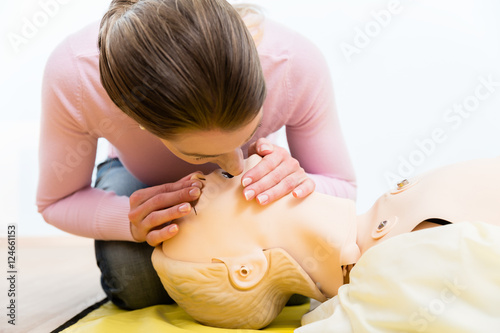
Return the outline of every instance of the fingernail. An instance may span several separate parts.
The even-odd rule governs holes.
[[[245,191],[244,194],[246,200],[250,200],[255,196],[255,192],[252,190],[247,190],[249,191]]]
[[[172,224],[171,226],[170,224],[169,231],[171,233],[176,233],[178,231],[178,227],[177,224]]]
[[[196,187],[201,188],[201,186],[202,186],[200,182],[195,182],[191,184],[192,187]]]
[[[262,152],[269,151],[271,150],[269,146],[265,144],[264,144],[260,146],[260,151]]]
[[[189,191],[189,194],[193,197],[197,197],[199,196],[201,192],[199,188],[197,187],[194,188]]]
[[[257,197],[257,201],[261,204],[266,204],[268,202],[269,198],[267,195],[263,194],[262,194],[258,196]]]
[[[252,179],[250,178],[244,178],[242,182],[242,185],[245,187],[252,183]]]
[[[296,198],[300,198],[302,196],[303,192],[301,189],[297,189],[293,191],[293,196]]]
[[[191,208],[190,204],[189,203],[185,203],[183,204],[179,207],[179,211],[182,212],[189,212]]]

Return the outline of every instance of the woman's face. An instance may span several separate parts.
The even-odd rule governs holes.
[[[173,139],[168,140],[164,139],[160,139],[165,146],[174,154],[181,159],[192,164],[216,163],[221,168],[232,175],[238,175],[242,173],[244,167],[243,162],[243,153],[240,147],[247,143],[254,135],[260,125],[262,118],[262,109],[253,120],[239,129],[234,131],[211,130],[207,131],[192,131],[184,132]]]

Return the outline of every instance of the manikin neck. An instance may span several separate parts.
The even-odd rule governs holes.
[[[341,266],[355,263],[359,257],[359,249],[356,244],[356,218],[354,201],[322,194],[316,192],[301,200],[291,197],[286,197],[273,204],[273,208],[282,213],[280,217],[280,223],[270,223],[268,235],[272,235],[266,240],[274,246],[282,248],[293,257],[319,287],[322,293],[327,297],[335,296],[339,287],[343,284],[344,278]]]
[[[276,210],[284,213],[280,215],[280,220],[287,222],[279,223],[269,223],[269,230],[265,233],[276,236],[270,238],[268,242],[276,244],[285,244],[289,241],[291,245],[295,245],[300,239],[311,240],[309,237],[316,238],[315,241],[324,242],[330,249],[325,247],[325,251],[331,252],[331,249],[340,249],[339,257],[341,266],[355,263],[360,255],[356,245],[356,239],[358,220],[356,214],[354,201],[315,192],[300,201],[290,196],[274,203]]]

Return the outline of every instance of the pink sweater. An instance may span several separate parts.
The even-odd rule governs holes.
[[[213,164],[191,165],[177,158],[154,136],[140,129],[137,124],[115,106],[100,83],[97,44],[98,24],[97,22],[70,36],[55,49],[48,62],[44,73],[39,161],[40,166],[37,199],[38,208],[47,222],[67,232],[96,239],[123,240],[133,241],[128,220],[129,198],[91,187],[91,181],[98,138],[102,137],[109,141],[125,167],[139,180],[151,186],[176,181],[191,172],[198,170],[209,172],[218,167]],[[337,196],[355,198],[355,177],[342,135],[335,107],[332,85],[327,64],[323,56],[313,44],[302,36],[276,23],[265,21],[264,36],[258,48],[268,90],[268,96],[265,102],[263,123],[250,143],[261,137],[265,137],[285,125],[290,152],[315,182],[317,191]],[[242,148],[246,153],[248,145]]]

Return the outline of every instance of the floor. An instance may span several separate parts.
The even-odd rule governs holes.
[[[6,323],[5,314],[1,312],[0,332],[50,332],[86,308],[106,297],[101,289],[99,281],[100,272],[95,262],[93,240],[76,236],[69,235],[63,236],[40,238],[17,238],[17,259],[16,326]],[[1,291],[8,290],[7,281],[3,278]],[[2,239],[2,249],[6,248],[4,239]],[[5,309],[3,303],[1,308]]]

